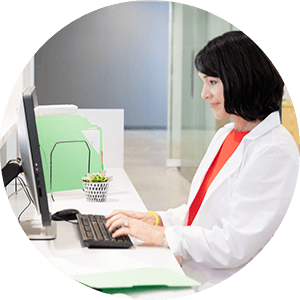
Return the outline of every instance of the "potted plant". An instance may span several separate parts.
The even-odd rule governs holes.
[[[104,169],[101,173],[97,173],[87,174],[87,176],[86,177],[82,177],[85,194],[88,201],[99,202],[105,202],[107,197],[108,189],[109,184],[112,179],[112,176],[108,177],[105,170]]]

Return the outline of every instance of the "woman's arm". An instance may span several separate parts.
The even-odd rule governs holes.
[[[189,227],[181,226],[175,226],[167,227],[165,233],[169,247],[175,256],[181,256],[185,259],[192,260],[212,268],[234,268],[246,263],[258,253],[265,245],[276,231],[283,218],[291,200],[297,177],[299,160],[297,152],[293,155],[285,148],[275,145],[258,148],[251,156],[240,172],[239,177],[234,179],[230,200],[222,201],[219,210],[206,212],[218,215],[219,221],[214,225],[203,226],[195,224]],[[223,190],[215,193],[218,197],[222,197]],[[214,201],[213,196],[209,201]]]

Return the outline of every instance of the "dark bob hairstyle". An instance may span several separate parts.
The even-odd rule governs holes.
[[[248,121],[259,120],[263,120],[271,113],[280,109],[283,93],[284,82],[276,69],[268,58],[264,53],[250,38],[240,31],[230,31],[210,41],[197,55],[195,59],[195,66],[198,71],[208,76],[217,77],[222,81],[224,88],[225,110],[227,113],[236,115],[241,117]]]

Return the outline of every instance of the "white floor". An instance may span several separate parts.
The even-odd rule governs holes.
[[[181,176],[177,168],[166,168],[167,150],[167,130],[124,130],[124,168],[140,196],[148,209],[156,211],[163,210],[176,207],[187,202],[190,184],[185,178]]]

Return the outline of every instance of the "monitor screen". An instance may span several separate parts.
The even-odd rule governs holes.
[[[17,124],[19,149],[22,162],[22,166],[25,178],[34,204],[39,215],[41,216],[42,226],[46,227],[51,225],[51,215],[49,211],[48,198],[46,190],[39,143],[37,130],[34,109],[37,104],[37,99],[35,87],[29,87],[24,90],[21,97]]]

